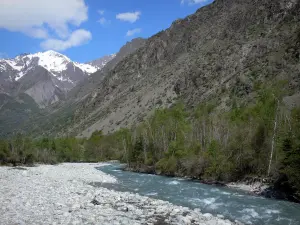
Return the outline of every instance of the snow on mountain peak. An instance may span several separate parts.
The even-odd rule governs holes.
[[[13,71],[12,80],[18,81],[20,79],[38,66],[40,66],[44,68],[60,81],[70,83],[72,87],[79,81],[83,79],[84,77],[96,72],[104,67],[108,61],[109,61],[116,56],[113,54],[99,59],[101,63],[97,63],[93,64],[89,63],[81,63],[75,62],[66,56],[62,54],[52,50],[47,50],[49,51],[34,53],[36,54],[23,54],[19,55],[13,59],[0,59],[0,72]]]
[[[34,66],[38,65],[45,68],[46,69],[50,72],[54,73],[60,73],[68,69],[68,64],[73,62],[73,66],[77,67],[78,68],[88,75],[97,71],[99,68],[95,66],[81,63],[74,62],[70,61],[72,60],[66,56],[62,54],[52,50],[47,50],[49,51],[34,53],[36,54],[24,54],[20,55],[13,59],[2,59],[1,58],[0,63],[6,62],[12,69],[19,71],[23,71],[24,69],[28,69],[28,66]],[[4,66],[2,66],[3,70]],[[34,65],[31,64],[33,63]]]
[[[71,62],[71,60],[67,57],[61,54],[51,50],[44,52],[40,52],[32,55],[33,58],[36,57],[38,58],[38,64],[51,72],[61,72],[67,69],[67,64]]]
[[[40,55],[43,57],[56,58],[63,58],[68,61],[71,61],[70,58],[69,58],[66,56],[60,53],[56,52],[52,50],[47,50],[49,51],[43,52],[42,51]]]
[[[89,74],[95,73],[98,69],[97,67],[87,64],[75,63],[77,62],[73,63],[82,70]]]
[[[62,55],[62,54],[53,50],[49,50],[44,52],[46,54],[60,55]]]

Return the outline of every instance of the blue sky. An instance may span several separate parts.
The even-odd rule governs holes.
[[[19,54],[24,53],[33,53],[50,49],[63,53],[75,61],[82,62],[86,62],[108,54],[116,53],[127,41],[137,37],[142,37],[147,38],[164,29],[168,28],[174,20],[185,17],[190,14],[194,13],[197,9],[213,1],[211,0],[100,0],[53,0],[49,1],[33,0],[0,0],[1,5],[0,12],[0,35],[1,39],[0,52],[0,57],[14,57]]]

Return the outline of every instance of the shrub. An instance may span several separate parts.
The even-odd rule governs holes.
[[[176,173],[177,169],[177,159],[173,156],[169,157],[171,158],[164,158],[158,161],[156,165],[156,170],[161,172],[167,175],[171,175],[172,176]]]

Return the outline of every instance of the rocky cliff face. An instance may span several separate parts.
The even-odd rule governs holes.
[[[40,108],[44,108],[56,102],[65,98],[65,94],[64,89],[60,88],[60,84],[50,72],[42,67],[39,66],[32,69],[27,75],[23,77],[18,90],[18,94],[25,93],[31,97],[40,107]]]
[[[131,41],[126,43],[120,50],[120,51],[109,60],[102,69],[91,75],[78,85],[69,93],[67,98],[72,101],[76,99],[80,99],[88,95],[92,92],[96,91],[99,88],[100,84],[105,77],[108,73],[111,70],[121,61],[135,51],[140,48],[145,44],[146,40],[141,38],[136,38]]]

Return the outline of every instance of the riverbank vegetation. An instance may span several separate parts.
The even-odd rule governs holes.
[[[186,110],[183,104],[178,104],[170,109],[158,109],[153,116],[131,131],[131,142],[126,141],[128,137],[124,138],[124,154],[129,166],[133,170],[159,173],[170,175],[189,176],[197,179],[228,182],[240,180],[247,176],[253,176],[271,179],[276,185],[278,190],[286,191],[293,194],[298,199],[300,194],[300,108],[295,108],[291,110],[286,107],[282,100],[282,89],[276,87],[264,88],[259,87],[254,101],[245,103],[236,98],[232,100],[231,110],[222,112],[216,108],[220,106],[212,102],[200,105],[193,110]]]
[[[158,173],[173,176],[188,176],[192,178],[227,182],[239,180],[246,176],[254,176],[270,178],[281,188],[289,188],[296,196],[300,196],[300,108],[289,110],[283,103],[281,89],[271,88],[260,88],[252,102],[243,102],[236,98],[232,99],[231,110],[218,110],[219,104],[211,101],[206,104],[202,104],[193,109],[186,109],[181,102],[168,109],[157,109],[153,115],[140,124],[130,129],[122,129],[112,134],[103,135],[101,131],[95,131],[89,139],[80,139],[72,137],[32,139],[19,134],[8,140],[0,140],[0,164],[31,164],[35,162],[48,163],[88,161],[100,161],[116,159],[127,163],[130,169],[142,172]]]

